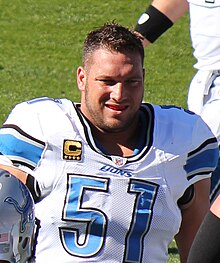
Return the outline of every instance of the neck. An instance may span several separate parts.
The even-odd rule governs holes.
[[[130,156],[132,155],[134,150],[137,145],[139,132],[138,131],[138,123],[137,121],[132,124],[132,127],[129,128],[125,131],[124,131],[113,133],[103,131],[93,126],[92,127],[92,132],[94,137],[97,144],[100,148],[102,150],[108,154],[112,155],[123,156],[123,157]]]

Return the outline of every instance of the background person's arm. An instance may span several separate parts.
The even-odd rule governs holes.
[[[151,43],[152,43],[159,37],[167,30],[181,17],[188,11],[188,2],[185,0],[154,0],[144,13],[139,18],[135,28],[135,31],[139,33],[144,37],[143,44],[145,47]]]

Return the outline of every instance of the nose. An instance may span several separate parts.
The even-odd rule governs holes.
[[[119,101],[123,99],[124,93],[124,85],[120,82],[116,83],[112,88],[111,95],[110,93],[110,98],[116,101]]]

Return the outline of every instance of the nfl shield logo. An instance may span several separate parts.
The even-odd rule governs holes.
[[[122,166],[127,162],[127,158],[125,158],[117,156],[111,156],[112,160],[116,165],[117,167],[121,167]]]

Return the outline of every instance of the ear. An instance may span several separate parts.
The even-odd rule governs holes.
[[[77,73],[77,80],[78,88],[80,91],[84,91],[85,90],[86,82],[86,74],[85,70],[81,65],[79,68],[78,66]]]

